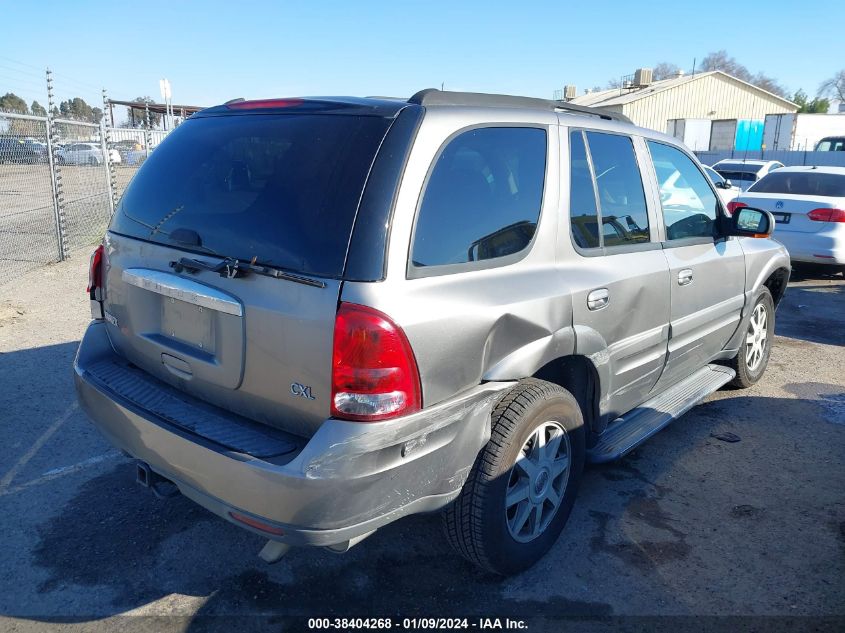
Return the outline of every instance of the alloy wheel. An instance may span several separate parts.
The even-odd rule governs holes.
[[[557,421],[547,421],[535,428],[524,444],[510,472],[505,501],[505,513],[509,533],[518,542],[530,542],[542,534],[549,525],[560,507],[569,476],[571,451],[569,438],[565,430]]]
[[[762,363],[768,340],[768,317],[766,308],[763,303],[759,303],[755,308],[750,320],[746,338],[746,365],[749,370],[753,372],[757,370]]]

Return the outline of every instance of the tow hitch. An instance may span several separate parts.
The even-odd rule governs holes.
[[[151,490],[157,497],[162,499],[171,498],[179,494],[179,489],[172,481],[160,475],[151,469],[149,465],[144,462],[138,461],[136,464],[136,482],[142,486]]]

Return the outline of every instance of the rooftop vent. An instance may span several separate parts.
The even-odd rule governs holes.
[[[653,72],[651,68],[640,68],[635,71],[633,84],[638,87],[645,87],[651,84],[653,80]]]

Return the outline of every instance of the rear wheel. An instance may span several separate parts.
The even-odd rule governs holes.
[[[763,375],[768,363],[774,334],[775,318],[774,304],[770,291],[764,287],[753,308],[748,322],[746,332],[736,357],[731,360],[731,366],[736,372],[736,376],[731,384],[736,387],[747,388],[755,384]]]
[[[585,459],[585,431],[579,405],[569,392],[554,384],[535,379],[526,379],[509,391],[493,409],[491,439],[479,454],[459,497],[444,510],[444,529],[453,548],[470,561],[486,570],[505,575],[519,572],[531,566],[552,547],[564,526],[573,506]]]

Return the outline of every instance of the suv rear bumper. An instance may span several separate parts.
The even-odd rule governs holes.
[[[329,419],[293,453],[269,461],[238,452],[197,435],[140,406],[96,379],[90,368],[111,358],[120,359],[112,349],[103,321],[93,321],[85,333],[74,364],[76,388],[81,405],[98,428],[114,445],[149,465],[157,473],[173,481],[186,496],[229,521],[272,539],[296,545],[340,546],[406,514],[436,510],[448,503],[460,491],[478,452],[488,440],[490,412],[497,394],[512,383],[500,382],[483,384],[449,401],[399,419],[376,423],[358,423]],[[241,513],[283,530],[280,536],[234,521],[229,512]]]

